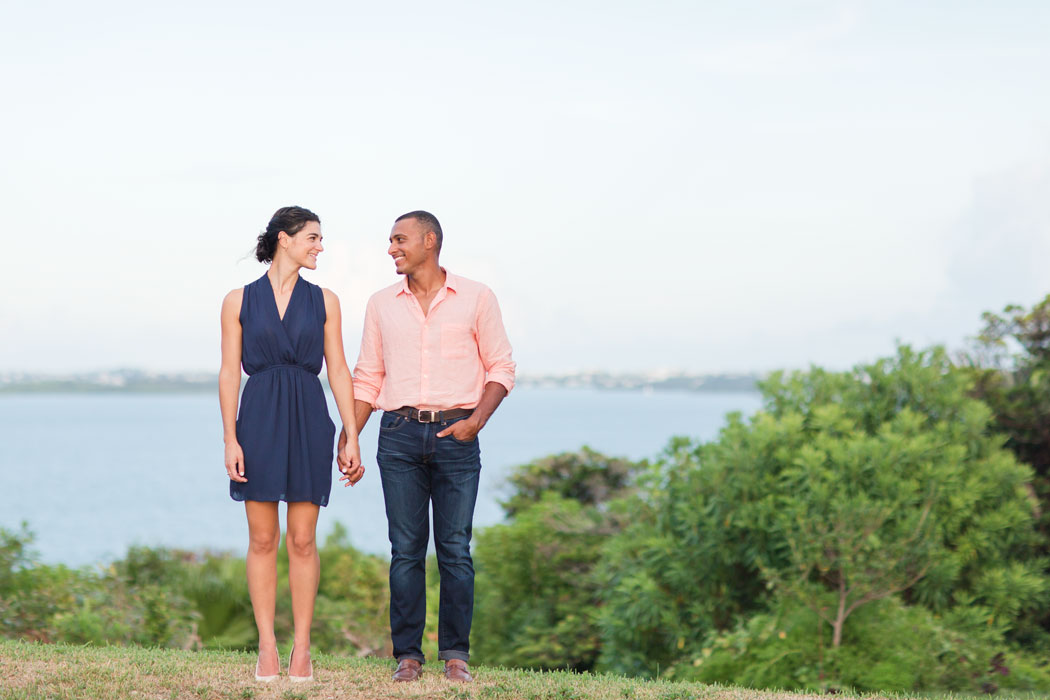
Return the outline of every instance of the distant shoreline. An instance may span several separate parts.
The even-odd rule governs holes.
[[[193,393],[216,392],[217,375],[205,373],[154,373],[137,370],[114,370],[70,375],[42,375],[26,373],[12,373],[0,374],[0,394],[75,393],[133,394],[150,393]],[[582,372],[570,374],[521,376],[516,383],[521,387],[608,390],[650,392],[756,393],[761,376],[755,373],[739,374],[632,373],[617,374],[600,372]],[[322,372],[322,383],[327,384]]]

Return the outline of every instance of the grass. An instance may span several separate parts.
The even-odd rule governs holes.
[[[337,657],[314,654],[315,683],[292,685],[285,676],[270,684],[254,682],[254,655],[238,652],[194,652],[164,649],[54,645],[0,640],[0,699],[49,700],[69,699],[176,700],[334,700],[422,698],[438,700],[753,700],[795,700],[833,697],[673,682],[637,680],[613,676],[554,672],[546,673],[479,667],[474,668],[474,684],[452,684],[444,679],[437,664],[426,665],[423,681],[401,685],[390,680],[393,664],[390,659]],[[835,699],[861,696],[835,695]]]

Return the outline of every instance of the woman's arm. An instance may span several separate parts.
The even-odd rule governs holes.
[[[361,463],[354,399],[353,379],[345,358],[341,327],[341,311],[338,297],[328,289],[323,289],[326,312],[326,321],[324,329],[324,354],[329,382],[347,438],[346,443],[340,451],[339,468],[347,485],[354,485],[363,477],[364,469]]]
[[[236,419],[241,373],[242,329],[239,319],[243,293],[243,288],[233,290],[224,298],[221,314],[221,363],[218,382],[220,409],[222,417],[225,448],[225,465],[230,479],[237,482],[246,482],[244,475],[244,457],[236,435]]]

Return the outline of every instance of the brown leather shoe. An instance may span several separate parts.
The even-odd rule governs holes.
[[[419,661],[411,658],[404,658],[400,660],[397,668],[393,674],[393,680],[403,682],[415,681],[421,678],[422,672],[422,666]]]
[[[459,659],[450,659],[445,661],[444,674],[447,679],[451,681],[464,682],[472,682],[473,679],[469,671],[467,662]]]

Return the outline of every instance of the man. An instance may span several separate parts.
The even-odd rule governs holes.
[[[438,220],[426,211],[415,211],[399,216],[391,230],[389,252],[402,281],[373,295],[367,304],[360,356],[354,371],[355,409],[359,432],[373,410],[382,409],[377,460],[381,475],[391,545],[390,584],[390,618],[393,653],[399,664],[392,677],[399,682],[419,679],[424,659],[421,648],[425,619],[425,559],[429,536],[429,508],[433,504],[435,541],[440,574],[439,659],[444,660],[446,678],[469,683],[469,637],[473,610],[474,572],[469,548],[481,463],[477,435],[514,384],[515,365],[495,295],[484,285],[449,273],[437,263],[444,237]]]

